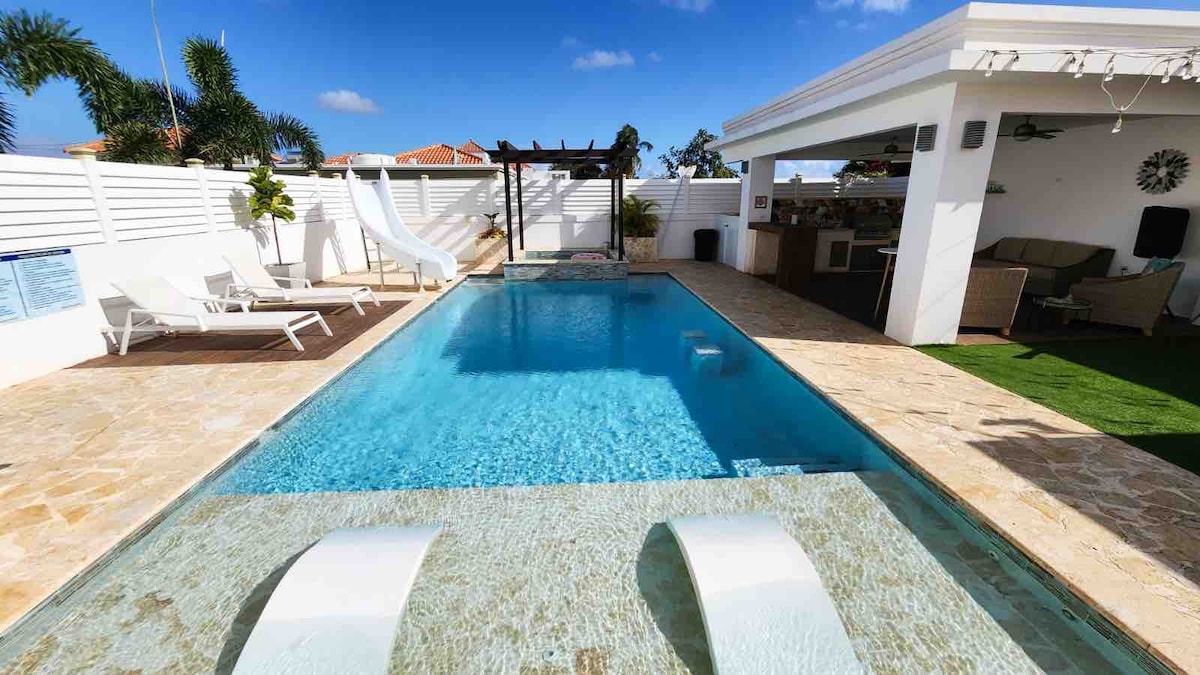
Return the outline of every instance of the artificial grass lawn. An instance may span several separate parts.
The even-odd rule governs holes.
[[[1178,337],[1064,341],[1042,343],[969,346],[928,346],[918,348],[925,353],[1165,459],[1200,475],[1200,337]]]

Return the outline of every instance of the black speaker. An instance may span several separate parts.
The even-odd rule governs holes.
[[[1190,214],[1189,209],[1172,207],[1150,206],[1144,208],[1133,253],[1134,256],[1144,258],[1162,258],[1173,259],[1181,252]]]

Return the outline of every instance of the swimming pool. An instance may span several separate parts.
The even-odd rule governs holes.
[[[493,280],[468,280],[375,350],[276,429],[261,437],[259,447],[230,472],[217,489],[225,493],[274,493],[500,486],[728,477],[853,470],[869,467],[880,452],[866,435],[675,280],[665,275],[634,275],[627,280],[504,283]]]
[[[228,670],[273,585],[298,554],[334,528],[436,522],[446,527],[421,570],[396,638],[392,672],[519,672],[541,668],[569,673],[580,654],[607,654],[614,672],[705,672],[707,650],[685,563],[661,522],[674,515],[773,512],[814,562],[867,672],[1142,672],[1148,662],[1067,591],[873,442],[871,438],[673,279],[648,275],[617,282],[510,283],[473,279],[462,283],[262,437],[256,446],[78,585],[70,587],[11,636],[0,636],[0,660],[19,672]]]

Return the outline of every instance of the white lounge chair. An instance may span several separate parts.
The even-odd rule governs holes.
[[[130,338],[135,332],[150,333],[175,332],[245,332],[282,331],[298,351],[305,350],[294,332],[316,322],[327,335],[332,337],[332,331],[317,311],[249,312],[249,301],[211,296],[188,296],[162,277],[144,277],[112,283],[115,287],[135,305],[127,311],[118,353],[127,354]],[[242,312],[209,311],[209,304],[222,311],[233,305],[239,306]]]
[[[381,305],[372,290],[366,286],[327,288],[313,288],[309,279],[272,276],[253,256],[223,255],[235,275],[242,283],[228,284],[227,297],[245,297],[254,301],[294,303],[340,301],[351,304],[359,315],[365,315],[359,300],[371,300],[377,306]],[[280,286],[279,281],[293,282],[302,280],[304,288],[287,288]]]
[[[235,667],[234,674],[291,673],[387,673],[396,628],[427,549],[443,528],[439,525],[426,526],[341,529],[333,531],[297,559],[272,594],[242,650]]]
[[[740,514],[672,518],[668,523],[684,555],[701,610],[714,671],[722,675],[772,673],[863,673],[835,608],[811,562],[794,539],[784,530],[772,515]]]

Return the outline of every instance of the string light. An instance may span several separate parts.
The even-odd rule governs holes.
[[[1200,73],[1196,69],[1196,59],[1200,54],[1200,46],[1180,47],[1147,48],[1143,50],[1085,49],[1078,52],[1063,50],[986,50],[987,61],[984,76],[991,78],[995,73],[995,56],[1011,53],[1011,59],[1000,70],[1010,70],[1020,61],[1021,55],[1057,55],[1066,57],[1059,72],[1073,72],[1073,78],[1078,79],[1086,75],[1086,57],[1093,55],[1108,55],[1100,80],[1100,88],[1108,96],[1111,105],[1117,116],[1110,133],[1117,134],[1122,130],[1125,112],[1134,106],[1154,76],[1158,66],[1162,65],[1161,83],[1168,84],[1174,75],[1186,81],[1194,80],[1200,84]],[[1108,83],[1115,80],[1117,56],[1121,56],[1123,60],[1140,59],[1151,61],[1149,67],[1142,71],[1146,75],[1141,85],[1125,105],[1118,104],[1113,94],[1108,88]],[[1176,63],[1183,63],[1176,68]]]

